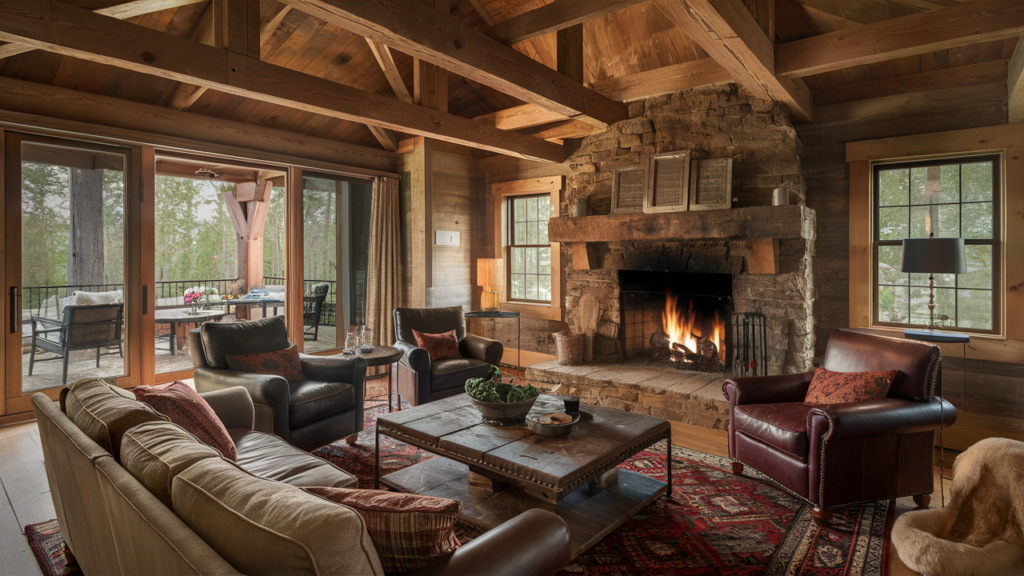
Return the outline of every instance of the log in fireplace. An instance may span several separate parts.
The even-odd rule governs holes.
[[[653,363],[673,366],[680,369],[707,372],[729,372],[733,335],[729,325],[733,310],[732,297],[732,278],[731,274],[691,273],[621,270],[620,275],[623,349],[627,360],[645,360]]]

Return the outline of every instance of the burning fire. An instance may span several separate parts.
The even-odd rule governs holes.
[[[726,357],[724,336],[725,332],[724,322],[720,320],[718,310],[714,311],[714,320],[708,335],[704,336],[704,327],[699,315],[694,309],[694,303],[691,298],[688,310],[684,310],[679,306],[678,296],[666,294],[666,306],[662,316],[663,330],[668,336],[670,341],[669,350],[675,344],[680,343],[693,353],[705,355],[701,349],[702,340],[712,342],[720,360],[725,363]]]

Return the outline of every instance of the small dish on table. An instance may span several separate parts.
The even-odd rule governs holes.
[[[581,418],[581,414],[578,412],[570,414],[564,413],[546,414],[531,414],[527,416],[526,421],[527,425],[531,432],[540,436],[559,437],[567,436],[572,433]],[[559,417],[568,417],[568,422],[564,418],[551,422],[545,417]]]

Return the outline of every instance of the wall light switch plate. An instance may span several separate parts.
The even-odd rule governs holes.
[[[435,231],[435,246],[460,246],[460,232],[456,231]]]

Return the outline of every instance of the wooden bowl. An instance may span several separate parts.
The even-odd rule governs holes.
[[[486,402],[475,399],[470,396],[471,401],[481,414],[488,424],[497,425],[501,426],[505,425],[522,423],[537,399],[537,397],[524,401],[508,403],[498,402]]]
[[[527,420],[527,425],[532,432],[537,435],[553,437],[561,437],[568,436],[575,428],[581,418],[581,413],[574,413],[572,422],[561,424],[541,424],[538,419],[545,414],[531,415]]]

